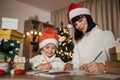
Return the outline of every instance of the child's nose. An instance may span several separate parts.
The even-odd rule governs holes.
[[[52,49],[49,49],[50,54],[52,51]]]

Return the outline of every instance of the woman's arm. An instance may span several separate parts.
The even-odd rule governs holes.
[[[84,64],[78,68],[81,70],[84,70],[91,73],[100,73],[104,71],[105,69],[105,65],[102,63],[91,62],[89,63]]]

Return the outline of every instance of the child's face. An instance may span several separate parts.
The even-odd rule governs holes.
[[[55,54],[56,48],[55,44],[51,43],[47,44],[47,45],[43,47],[42,51],[44,52],[46,56],[51,57]]]
[[[78,29],[79,31],[83,31],[81,32],[86,33],[88,24],[86,17],[82,16],[79,20],[77,20],[74,24],[77,30]]]

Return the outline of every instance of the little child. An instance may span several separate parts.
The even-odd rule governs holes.
[[[44,70],[59,69],[65,70],[69,71],[67,70],[72,70],[72,68],[68,66],[72,65],[68,63],[67,64],[62,61],[59,57],[56,57],[56,52],[58,45],[58,40],[59,38],[56,32],[55,32],[49,27],[47,27],[43,33],[43,34],[40,39],[39,48],[40,55],[38,55],[30,59],[30,63],[32,63],[32,69],[37,70]]]

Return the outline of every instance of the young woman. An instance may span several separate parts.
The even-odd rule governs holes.
[[[109,48],[113,47],[114,40],[115,40],[113,36],[112,32],[108,31],[104,31],[100,29],[99,28],[97,24],[93,22],[93,20],[90,14],[90,11],[86,8],[84,8],[78,4],[74,3],[73,3],[69,6],[68,11],[68,19],[69,23],[73,25],[74,27],[74,38],[76,42],[75,45],[74,50],[74,54],[72,62],[73,63],[73,67],[76,68],[80,68],[78,69],[83,70],[93,73],[97,73],[101,72],[105,70],[105,61],[109,59],[109,54],[108,52]]]
[[[40,48],[39,53],[40,51],[40,55],[38,55],[30,59],[30,63],[32,63],[32,68],[35,70],[46,70],[57,69],[64,70],[68,70],[68,71],[72,69],[72,68],[68,66],[72,64],[67,63],[67,64],[62,61],[59,57],[56,57],[56,52],[58,45],[58,38],[59,38],[57,34],[49,27],[47,27],[44,32],[40,39],[39,48]]]

